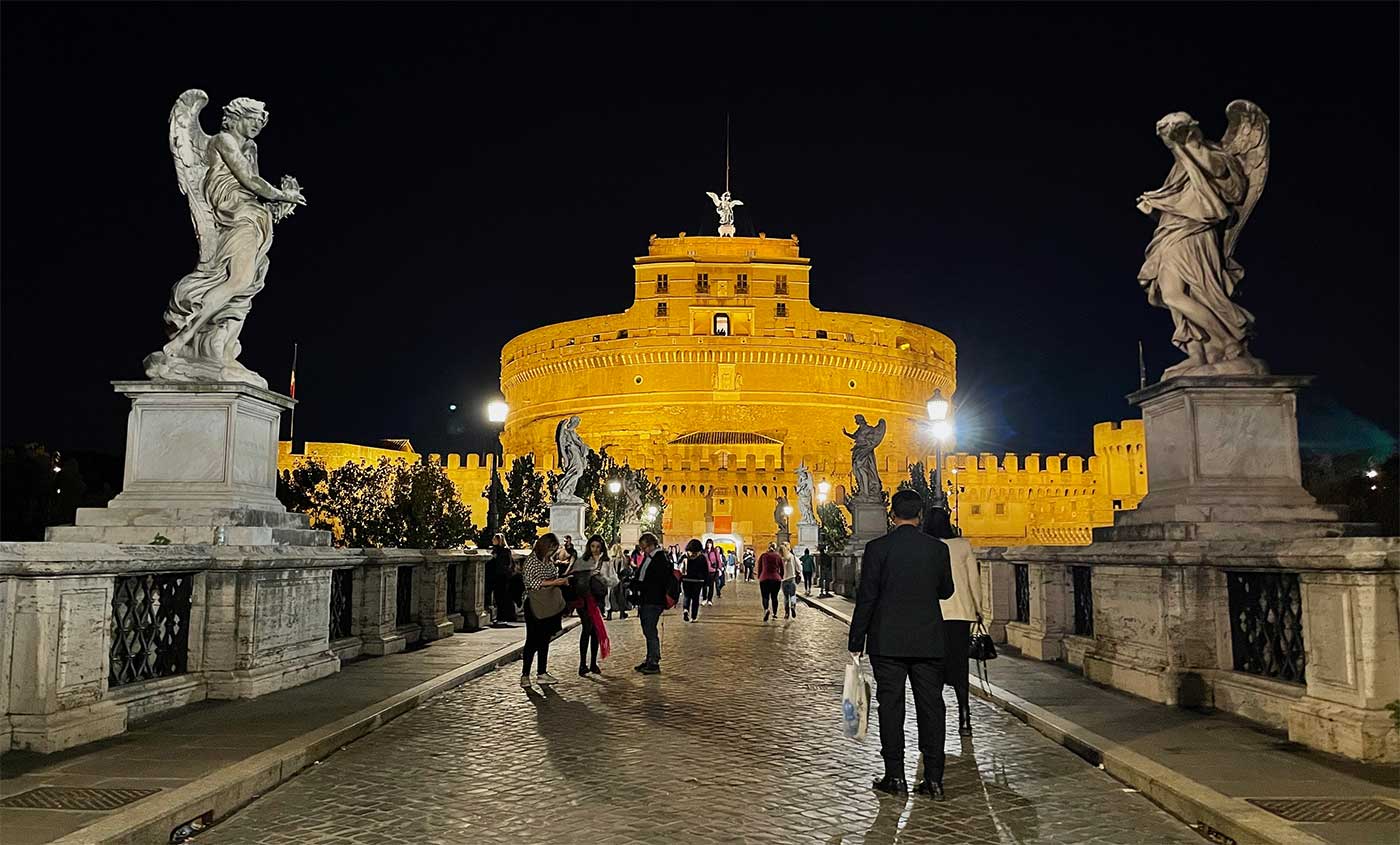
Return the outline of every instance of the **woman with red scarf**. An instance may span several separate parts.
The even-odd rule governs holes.
[[[579,646],[580,656],[579,676],[601,673],[598,663],[600,655],[605,660],[610,654],[610,644],[604,622],[601,603],[607,594],[606,584],[597,576],[604,567],[611,565],[604,541],[599,535],[593,535],[588,541],[585,554],[573,563],[571,573],[576,600],[572,606],[577,608],[581,622]],[[595,591],[593,587],[595,582],[600,589]]]

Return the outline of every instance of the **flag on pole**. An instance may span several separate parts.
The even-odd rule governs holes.
[[[294,352],[290,378],[289,393],[290,398],[296,399],[296,369],[298,349],[298,344],[294,343]]]

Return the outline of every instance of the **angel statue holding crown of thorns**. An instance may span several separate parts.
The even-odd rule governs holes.
[[[202,90],[192,89],[180,95],[170,114],[169,141],[180,189],[187,198],[199,248],[198,267],[175,284],[164,317],[169,342],[144,360],[146,376],[156,380],[208,382],[222,381],[243,382],[266,388],[266,380],[237,362],[241,347],[239,337],[254,297],[264,286],[274,225],[307,201],[295,179],[286,175],[276,187],[259,175],[255,138],[269,121],[264,102],[238,97],[223,108],[222,130],[213,137],[204,134],[198,118],[209,97]]]
[[[1186,375],[1267,374],[1266,363],[1250,355],[1247,344],[1254,331],[1254,316],[1234,301],[1245,270],[1233,257],[1239,236],[1261,194],[1269,171],[1269,118],[1255,103],[1236,99],[1225,108],[1229,127],[1219,143],[1204,138],[1197,121],[1185,112],[1170,113],[1156,123],[1156,133],[1175,159],[1163,187],[1138,196],[1137,209],[1156,218],[1158,224],[1137,277],[1152,305],[1170,310],[1176,328],[1172,340],[1188,358],[1165,370],[1163,378]]]

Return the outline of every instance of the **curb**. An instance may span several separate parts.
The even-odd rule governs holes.
[[[978,681],[969,686],[971,693],[998,706],[1036,730],[1139,792],[1198,832],[1217,842],[1223,834],[1238,845],[1327,845],[1327,841],[1304,831],[1278,817],[1239,798],[1233,798],[1185,776],[1149,758],[993,684],[981,689]],[[807,604],[846,624],[850,623],[849,615],[804,596],[798,596]]]
[[[162,845],[171,841],[171,831],[189,821],[198,820],[206,826],[223,819],[311,765],[422,704],[426,700],[457,687],[521,658],[524,642],[503,647],[331,723],[308,732],[161,795],[148,798],[56,840],[49,845]],[[566,622],[557,637],[579,625],[577,618]]]

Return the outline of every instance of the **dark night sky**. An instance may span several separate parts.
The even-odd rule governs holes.
[[[266,100],[273,119],[259,140],[264,176],[297,175],[312,204],[278,228],[269,277],[244,332],[244,362],[285,392],[292,341],[300,341],[298,439],[359,441],[409,436],[421,450],[481,451],[488,428],[449,419],[449,402],[475,410],[495,386],[500,345],[520,331],[563,319],[622,310],[631,302],[630,264],[650,233],[713,233],[716,219],[704,192],[722,185],[725,112],[732,114],[740,234],[797,235],[814,264],[813,299],[820,308],[893,315],[943,330],[957,342],[963,448],[1085,453],[1093,422],[1136,415],[1122,397],[1136,386],[1136,340],[1143,338],[1152,376],[1177,359],[1168,312],[1149,307],[1134,278],[1153,224],[1134,209],[1135,196],[1162,183],[1171,159],[1152,132],[1158,116],[1190,110],[1212,138],[1222,134],[1227,101],[1252,98],[1273,118],[1273,172],[1236,255],[1248,269],[1243,301],[1259,318],[1255,351],[1281,373],[1317,373],[1302,419],[1305,440],[1339,449],[1383,449],[1397,424],[1397,5],[950,7],[610,7],[357,5],[194,7],[6,3],[3,9],[3,440],[121,452],[126,404],[106,382],[140,376],[140,360],[162,342],[160,315],[172,284],[194,266],[195,241],[166,146],[166,115],[182,89],[208,90],[207,131],[234,95]]]

